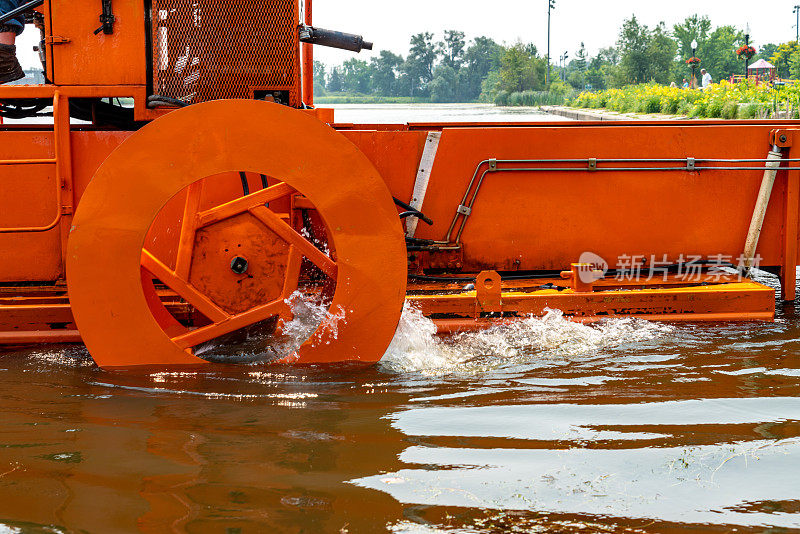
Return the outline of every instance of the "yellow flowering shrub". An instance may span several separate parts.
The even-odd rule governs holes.
[[[733,84],[723,81],[703,91],[650,84],[631,85],[621,88],[595,92],[582,92],[570,101],[570,105],[576,107],[611,110],[623,113],[659,113],[694,117],[725,118],[729,119],[740,118],[768,117],[777,111],[791,111],[794,115],[800,108],[800,84],[778,85],[774,86],[764,83],[756,84],[750,81]]]

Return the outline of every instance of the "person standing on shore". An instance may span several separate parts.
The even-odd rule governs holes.
[[[0,26],[0,84],[14,81],[23,78],[25,74],[16,56],[15,38],[23,32],[25,21],[24,16],[20,16],[11,20]],[[0,0],[0,14],[5,14],[20,6],[20,0]]]
[[[710,86],[712,83],[712,76],[705,70],[707,69],[701,69],[702,78],[701,85],[701,89],[703,90],[707,90]]]

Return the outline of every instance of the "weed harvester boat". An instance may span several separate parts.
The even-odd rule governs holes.
[[[302,14],[297,0],[75,0],[36,0],[21,7],[43,33],[41,49],[47,84],[0,87],[0,115],[20,120],[52,111],[52,124],[7,120],[0,132],[0,345],[83,342],[101,368],[202,365],[207,352],[248,341],[299,363],[379,360],[393,337],[406,301],[417,307],[445,333],[491,325],[557,309],[581,321],[621,315],[672,321],[773,320],[775,291],[727,268],[758,266],[779,275],[784,300],[794,300],[800,199],[800,155],[793,145],[800,123],[789,121],[697,121],[606,123],[487,123],[337,124],[332,110],[313,107],[313,46],[330,45],[355,51],[372,46],[359,37],[313,27],[309,0]],[[328,310],[310,329],[296,329],[297,299]]]

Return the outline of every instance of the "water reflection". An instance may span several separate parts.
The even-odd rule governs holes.
[[[795,514],[772,514],[768,510],[750,509],[756,503],[767,501],[778,503],[797,503],[796,474],[785,467],[800,460],[800,441],[774,441],[763,441],[685,448],[644,448],[617,450],[567,449],[558,451],[508,448],[481,449],[415,446],[405,450],[400,458],[408,464],[425,466],[356,480],[355,484],[388,492],[400,501],[406,503],[505,510],[533,510],[561,513],[648,519],[693,523],[728,523],[752,526],[761,525],[798,526]]]

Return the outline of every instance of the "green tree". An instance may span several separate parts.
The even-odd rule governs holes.
[[[779,45],[777,50],[771,58],[770,61],[776,68],[779,77],[788,77],[791,72],[791,57],[799,49],[797,41],[790,41]]]
[[[460,73],[460,81],[459,85],[461,98],[468,101],[477,99],[482,91],[482,84],[492,70],[498,71],[500,63],[500,58],[504,51],[503,47],[488,37],[476,37],[464,53],[464,66]]]
[[[511,93],[527,90],[544,90],[544,75],[546,68],[545,61],[532,55],[529,48],[519,42],[506,50],[501,59],[500,70],[500,89]]]
[[[382,49],[377,57],[373,57],[370,61],[370,67],[374,92],[384,96],[392,96],[397,95],[397,79],[399,70],[403,63],[403,59],[401,56]]]
[[[342,64],[342,86],[344,91],[357,93],[366,94],[370,91],[371,79],[371,71],[366,61],[352,58]]]
[[[744,65],[735,52],[744,42],[744,33],[731,26],[720,26],[712,31],[712,25],[710,19],[706,16],[701,17],[696,14],[687,18],[684,23],[675,25],[673,35],[679,46],[679,55],[681,62],[678,66],[676,77],[686,77],[691,68],[684,63],[692,54],[691,43],[695,38],[699,44],[695,55],[701,59],[701,67],[706,68],[714,80],[718,81],[729,77],[733,74],[744,74]]]
[[[587,69],[584,79],[585,86],[592,90],[603,90],[607,88],[605,76],[601,66],[601,68],[591,68]]]
[[[466,45],[464,32],[452,30],[446,30],[444,33],[444,40],[437,44],[437,49],[442,57],[441,61],[442,65],[448,66],[457,72],[462,66],[464,58],[464,50]]]
[[[585,84],[589,85],[594,90],[602,90],[611,87],[616,87],[614,79],[619,76],[612,77],[610,73],[618,74],[620,70],[617,64],[619,61],[619,53],[616,47],[609,47],[600,50],[597,55],[588,61],[586,73],[584,79]]]
[[[773,56],[778,50],[778,45],[773,43],[768,43],[758,47],[757,53],[751,61],[752,62],[760,60],[758,59],[763,59],[766,61],[770,61]]]
[[[569,74],[567,78],[567,83],[577,90],[583,90],[585,87],[585,80],[584,76],[580,71],[576,69]]]
[[[314,66],[314,70],[313,85],[315,94],[319,95],[323,95],[326,91],[325,89],[326,85],[326,68],[324,63],[315,60],[313,64]]]
[[[576,89],[581,90],[585,89],[586,79],[585,81],[586,72],[588,67],[587,54],[584,42],[581,42],[581,46],[576,54],[576,58],[570,62],[568,69],[569,73],[567,79],[568,83]]]
[[[669,81],[678,45],[670,35],[663,22],[656,26],[652,31],[645,25],[640,24],[634,15],[629,19],[624,21],[618,42],[620,54],[620,65],[623,75],[629,83],[642,83],[652,81],[663,83]]]
[[[666,84],[673,80],[673,69],[678,46],[675,40],[671,36],[663,22],[657,25],[650,34],[650,42],[648,48],[648,56],[650,59],[650,68],[648,72],[648,79],[657,83]]]
[[[789,59],[790,69],[790,77],[794,79],[800,79],[800,50],[799,50],[792,53]]]
[[[410,85],[410,96],[413,96],[426,93],[428,84],[433,78],[433,66],[437,56],[436,48],[432,41],[434,35],[428,32],[424,32],[412,36],[410,41],[411,47],[409,54],[402,68],[403,72],[409,77]]]
[[[342,92],[342,82],[338,67],[333,67],[330,75],[328,79],[327,89],[331,92]]]
[[[574,65],[576,69],[582,73],[586,71],[588,64],[588,55],[585,46],[584,42],[580,42],[580,48],[576,54],[576,58],[574,61]]]
[[[499,69],[492,69],[487,75],[481,85],[480,101],[485,102],[494,102],[495,97],[500,90],[501,81],[500,78],[500,73]]]
[[[707,69],[715,81],[725,79],[734,74],[744,74],[744,62],[737,56],[736,51],[744,42],[744,33],[731,26],[720,26],[710,33],[707,40],[703,44],[698,54],[702,62],[701,66]]]
[[[441,64],[435,70],[433,79],[430,86],[431,99],[435,102],[455,102],[458,92],[458,74],[454,68],[445,64]]]
[[[602,65],[607,64],[614,65],[618,65],[620,60],[620,53],[618,47],[609,47],[605,48],[601,48],[594,60],[598,62],[597,68]]]
[[[680,59],[684,62],[692,56],[692,51],[691,44],[693,40],[697,41],[699,45],[705,43],[711,30],[711,24],[710,19],[706,16],[701,17],[696,14],[686,18],[683,23],[674,25],[673,30],[673,35],[678,44],[678,50]]]
[[[648,81],[648,75],[651,69],[649,56],[650,36],[647,26],[639,24],[635,15],[624,21],[619,37],[618,44],[621,58],[620,65],[625,76],[630,83],[642,83]]]

